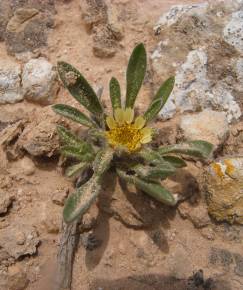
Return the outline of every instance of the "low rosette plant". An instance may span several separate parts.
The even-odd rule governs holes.
[[[135,100],[143,82],[146,70],[146,53],[143,43],[135,47],[130,58],[126,74],[126,91],[125,104],[122,104],[121,92],[119,82],[113,77],[110,82],[110,97],[113,111],[112,115],[106,115],[99,99],[93,89],[79,71],[69,64],[64,62],[58,62],[58,70],[60,78],[73,97],[90,112],[90,116],[86,115],[70,105],[57,104],[52,107],[55,112],[72,120],[88,128],[87,140],[82,140],[69,130],[59,125],[57,129],[62,145],[60,149],[64,156],[76,160],[75,164],[67,168],[67,176],[77,175],[87,170],[92,170],[92,175],[87,182],[77,189],[66,201],[63,214],[65,222],[69,223],[84,214],[95,200],[101,189],[102,178],[105,172],[112,166],[119,177],[127,182],[132,184],[155,199],[168,205],[174,206],[177,202],[177,198],[161,185],[162,180],[175,173],[177,169],[187,166],[181,155],[188,155],[200,158],[208,158],[213,148],[212,144],[201,140],[166,146],[153,149],[150,145],[157,130],[150,127],[151,123],[164,106],[174,86],[174,77],[168,78],[158,90],[147,110],[141,116],[136,116],[134,109]]]

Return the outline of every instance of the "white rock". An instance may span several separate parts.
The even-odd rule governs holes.
[[[50,63],[44,58],[39,58],[37,59],[32,59],[24,65],[22,78],[23,90],[24,96],[28,99],[34,102],[45,103],[51,103],[57,92],[58,88],[57,73],[54,69],[51,63]]]
[[[230,44],[231,45],[235,47],[235,49],[242,53],[243,53],[243,10],[239,10],[241,11],[234,12],[231,19],[224,28],[223,30],[223,34],[224,40]]]
[[[162,15],[154,28],[154,31],[157,32],[165,26],[168,27],[176,23],[184,14],[188,14],[188,12],[194,13],[200,11],[200,10],[205,11],[208,5],[208,3],[201,3],[203,4],[185,5],[176,5],[172,6],[168,12]]]
[[[14,103],[22,100],[23,96],[21,88],[21,68],[19,64],[14,62],[4,61],[6,60],[0,60],[0,104],[3,103]]]
[[[210,142],[216,146],[216,147],[222,144],[226,139],[229,133],[229,129],[226,117],[224,112],[219,112],[207,109],[199,113],[182,116],[180,124],[180,127],[184,135],[187,140],[193,140],[202,139],[206,141]]]
[[[240,107],[223,81],[219,81],[216,86],[212,87],[207,75],[207,54],[201,49],[190,51],[185,62],[181,66],[176,73],[175,80],[175,86],[172,94],[168,102],[160,112],[161,117],[165,119],[171,118],[175,114],[177,110],[182,113],[185,112],[192,112],[205,109],[210,109],[224,111],[226,114],[227,119],[229,123],[240,118],[242,113]]]

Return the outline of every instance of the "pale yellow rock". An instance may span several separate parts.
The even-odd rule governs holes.
[[[226,221],[232,224],[234,223],[243,224],[243,156],[238,156],[236,157],[231,157],[225,158],[211,164],[206,174],[207,201],[209,214],[218,221]]]

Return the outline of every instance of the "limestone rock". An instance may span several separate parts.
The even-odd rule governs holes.
[[[232,157],[223,158],[218,161],[211,164],[206,174],[205,185],[207,196],[208,211],[210,215],[218,221],[226,221],[232,224],[234,223],[243,224],[243,157],[236,157],[232,156]]]
[[[21,173],[22,173],[27,176],[32,175],[35,171],[35,166],[32,160],[29,158],[25,156],[21,161],[20,163]]]
[[[60,231],[61,227],[62,215],[62,209],[52,204],[45,204],[47,203],[43,204],[42,213],[43,211],[41,223],[44,226],[47,233],[56,234]]]
[[[223,31],[223,36],[226,42],[227,42],[236,48],[239,52],[243,53],[243,37],[242,39],[243,31],[243,10],[239,10],[241,11],[234,12],[232,15],[231,19],[224,28]]]
[[[14,103],[22,100],[23,96],[21,86],[21,68],[19,64],[14,62],[10,62],[5,60],[0,60],[0,104],[3,103]]]
[[[6,228],[0,230],[0,245],[9,255],[15,259],[17,259],[22,256],[35,254],[37,250],[37,247],[40,241],[36,230],[33,226],[25,225],[27,224],[20,226],[21,225],[12,224],[12,225]],[[25,237],[24,239],[22,238]]]
[[[158,39],[158,43],[151,54],[154,90],[156,91],[162,81],[171,75],[175,75],[175,86],[169,100],[160,112],[161,118],[168,119],[172,117],[177,113],[204,111],[204,109],[210,109],[218,111],[225,111],[228,123],[232,123],[238,120],[242,114],[242,82],[241,78],[242,38],[238,35],[242,35],[242,1],[222,1],[216,0],[201,4],[189,5],[180,5],[174,6],[166,13],[162,15],[154,29]]]
[[[7,213],[9,207],[12,203],[14,199],[14,196],[7,192],[2,192],[1,190],[0,195],[0,214],[3,214]]]
[[[58,88],[57,73],[53,67],[51,63],[50,63],[44,58],[37,59],[32,59],[25,64],[23,70],[22,80],[23,88],[23,93],[26,98],[34,102],[45,103],[51,103],[57,92]]]
[[[177,111],[184,112],[196,111],[208,108],[225,111],[228,122],[232,122],[232,120],[237,120],[241,115],[241,110],[239,105],[236,101],[231,93],[224,84],[220,83],[213,87],[210,86],[210,81],[207,75],[207,68],[208,58],[206,53],[202,50],[196,50],[189,52],[186,62],[178,69],[175,79],[175,87],[168,103],[164,107],[160,113],[163,118],[171,118]]]
[[[184,137],[188,140],[195,140],[202,139],[209,142],[213,144],[216,148],[224,143],[229,133],[229,129],[226,117],[224,112],[219,112],[207,109],[204,111],[190,115],[185,115],[181,117],[180,127],[183,133]]]

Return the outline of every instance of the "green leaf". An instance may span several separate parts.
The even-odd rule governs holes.
[[[57,125],[57,132],[59,136],[59,137],[64,144],[74,145],[75,146],[79,146],[83,144],[84,142],[72,133],[71,131],[60,125]]]
[[[66,176],[71,177],[79,173],[79,174],[89,167],[90,167],[90,164],[85,162],[81,162],[79,163],[68,167],[65,172]]]
[[[89,111],[95,115],[100,115],[103,113],[103,109],[97,96],[92,88],[87,81],[78,70],[71,65],[65,62],[61,61],[62,62],[58,62],[58,67],[57,65],[59,75],[64,85],[69,91],[76,100],[81,104]]]
[[[199,140],[195,140],[197,141],[192,141],[184,143],[160,147],[158,150],[159,153],[163,155],[171,153],[178,153],[200,158],[208,158],[212,152],[213,150],[213,145],[210,143],[205,141]]]
[[[143,179],[147,180],[157,178],[164,179],[168,177],[169,176],[174,174],[176,170],[176,168],[169,163],[164,161],[164,162],[159,163],[157,166],[148,166],[138,165],[133,168],[132,169],[136,171],[137,176]]]
[[[81,124],[88,127],[92,127],[96,126],[88,117],[77,109],[71,106],[63,104],[57,104],[52,106],[53,110],[57,113],[65,117]]]
[[[170,77],[162,84],[155,96],[146,112],[144,113],[144,117],[148,123],[150,121],[155,117],[156,117],[166,103],[170,95],[172,90],[173,90],[175,79],[174,77]]]
[[[101,187],[99,179],[96,175],[93,175],[89,181],[88,181],[69,197],[66,202],[64,207],[63,214],[64,221],[67,223],[70,223],[76,219],[80,216],[82,216],[90,207],[95,200],[98,195],[100,191]]]
[[[95,200],[99,193],[101,188],[101,183],[103,175],[107,169],[108,169],[113,156],[113,150],[110,148],[106,148],[99,151],[96,156],[93,166],[94,173],[90,180],[89,180],[81,187],[68,198],[65,204],[63,214],[64,220],[67,224],[71,222],[80,216],[81,216],[88,210],[91,205]]]
[[[110,81],[109,87],[110,91],[110,97],[112,105],[113,111],[118,108],[121,108],[121,94],[120,87],[119,83],[117,79],[113,77]]]
[[[126,108],[131,107],[129,108],[133,108],[137,95],[142,85],[144,78],[146,70],[146,53],[144,45],[141,43],[135,47],[130,57],[127,69],[126,76],[127,87],[126,88]]]
[[[187,166],[186,162],[182,159],[176,156],[163,156],[163,158],[165,161],[169,163],[176,168],[182,168]]]
[[[145,149],[145,148],[139,151],[141,152],[137,153],[148,163],[157,164],[163,161],[163,159],[161,155],[157,152],[153,150],[149,149]]]
[[[175,205],[177,201],[176,201],[171,193],[158,183],[156,183],[145,181],[133,175],[129,175],[125,172],[117,168],[117,172],[118,176],[125,180],[126,182],[134,184],[137,187],[158,201],[171,206]]]
[[[88,144],[86,143],[81,146],[74,146],[70,145],[62,146],[60,149],[62,154],[67,157],[71,157],[84,162],[89,162],[93,160],[94,158],[94,153],[92,152],[93,150],[91,146]]]

